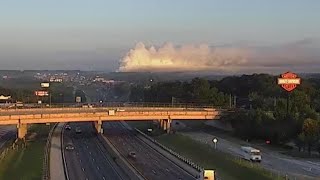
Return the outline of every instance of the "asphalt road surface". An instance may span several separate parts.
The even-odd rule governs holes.
[[[8,140],[15,139],[17,131],[16,132],[16,127],[13,125],[7,125],[3,126],[0,126],[0,150]]]
[[[179,167],[171,161],[156,151],[148,145],[135,136],[133,132],[129,130],[119,122],[106,122],[103,124],[104,134],[126,160],[132,165],[141,173],[144,178],[152,180],[191,180],[197,179]],[[129,152],[135,152],[136,154],[135,158],[128,156]]]
[[[125,173],[115,164],[109,154],[103,146],[102,142],[98,138],[93,127],[92,128],[92,123],[70,123],[71,130],[64,130],[64,139],[63,146],[65,155],[66,163],[66,167],[70,180],[109,180],[114,180],[129,179]],[[67,144],[71,144],[76,148],[73,150],[66,150],[65,148]],[[75,131],[76,127],[80,127],[82,132],[78,134]]]

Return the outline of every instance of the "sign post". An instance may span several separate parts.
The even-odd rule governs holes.
[[[215,146],[215,150],[217,148],[217,144],[218,140],[219,139],[215,138],[212,140]]]
[[[282,88],[287,91],[287,115],[289,115],[289,93],[294,90],[297,86],[298,85],[300,85],[301,81],[301,80],[297,75],[297,74],[291,72],[287,72],[282,74],[281,75],[278,79],[278,85],[281,85]]]

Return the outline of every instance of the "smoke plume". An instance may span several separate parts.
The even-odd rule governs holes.
[[[226,70],[231,71],[236,69],[247,62],[247,58],[249,54],[249,50],[237,48],[215,47],[210,47],[206,44],[198,45],[185,45],[178,47],[175,46],[171,43],[165,43],[162,47],[156,48],[154,46],[146,47],[142,42],[136,44],[135,48],[130,50],[125,57],[121,60],[121,64],[119,70],[124,72],[137,71],[190,71],[213,70]]]
[[[320,41],[316,39],[308,39],[280,45],[266,46],[244,46],[236,47],[232,46],[214,47],[205,44],[199,45],[189,45],[175,46],[171,43],[167,43],[157,49],[153,46],[147,47],[141,42],[136,44],[135,48],[131,49],[120,61],[120,66],[119,71],[126,72],[131,72],[146,71],[150,72],[161,71],[165,72],[176,71],[202,71],[225,72],[267,72],[265,73],[279,72],[291,70],[303,72],[318,72],[320,65],[320,51],[318,51],[320,45]]]

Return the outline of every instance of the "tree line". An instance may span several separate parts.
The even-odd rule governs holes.
[[[310,153],[313,148],[320,153],[320,123],[318,115],[320,108],[320,79],[302,79],[302,83],[297,89],[292,92],[288,93],[281,88],[277,83],[277,76],[265,74],[254,74],[248,75],[226,77],[220,80],[214,80],[210,81],[200,78],[196,78],[188,82],[174,81],[176,82],[155,82],[147,84],[135,85],[131,87],[130,101],[173,103],[188,103],[211,104],[217,106],[221,106],[228,107],[235,102],[236,105],[242,104],[245,109],[237,109],[236,112],[229,114],[223,118],[231,123],[234,129],[236,135],[249,140],[256,139],[267,140],[274,144],[282,144],[293,141],[300,150],[306,148]],[[289,102],[287,105],[287,98],[289,98]],[[244,98],[247,101],[241,102]]]

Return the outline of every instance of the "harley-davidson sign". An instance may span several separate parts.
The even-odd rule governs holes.
[[[281,85],[282,88],[289,92],[293,90],[301,83],[301,79],[294,73],[290,72],[285,72],[287,73],[282,74],[280,78],[278,78],[278,84]]]

